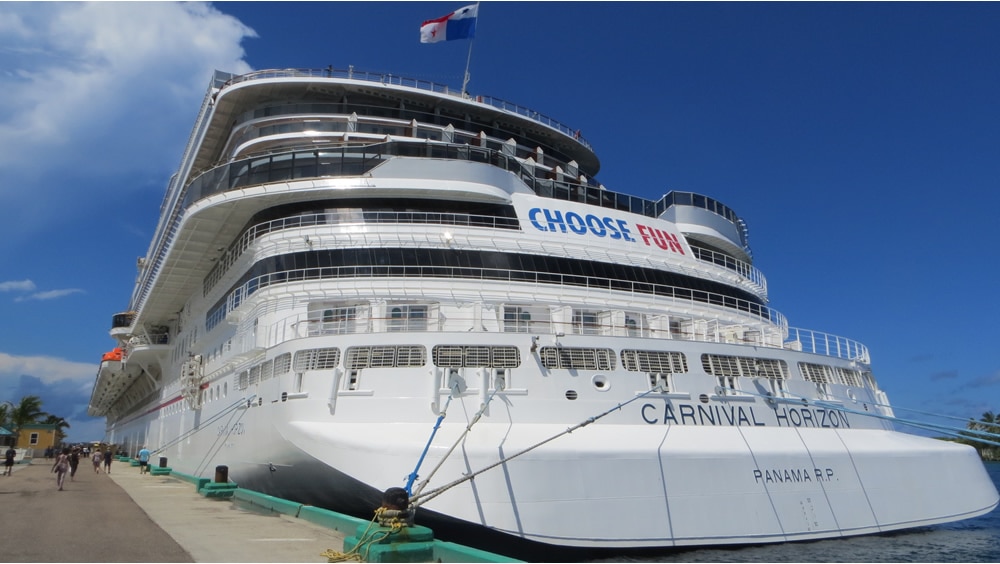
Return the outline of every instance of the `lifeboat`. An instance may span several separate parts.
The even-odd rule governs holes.
[[[102,361],[122,361],[123,352],[121,348],[117,347],[102,355]]]

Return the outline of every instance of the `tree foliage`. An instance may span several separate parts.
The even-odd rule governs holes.
[[[961,441],[974,446],[984,460],[989,460],[993,461],[1000,460],[1000,447],[988,443],[982,442],[983,438],[995,443],[1000,441],[1000,415],[995,414],[991,411],[986,411],[982,416],[980,420],[970,420],[967,426],[968,430],[975,431],[982,433],[988,433],[993,436],[985,437],[981,434],[973,435],[967,435],[968,439]]]

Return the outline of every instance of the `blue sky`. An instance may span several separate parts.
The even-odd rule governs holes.
[[[756,264],[768,278],[772,306],[787,316],[791,325],[852,338],[869,346],[878,382],[897,406],[967,418],[1000,408],[999,306],[1000,253],[994,228],[1000,205],[1000,3],[718,3],[484,2],[472,47],[469,91],[509,99],[580,129],[602,158],[601,182],[611,190],[654,198],[672,189],[703,193],[726,203],[747,221]],[[460,86],[470,42],[419,44],[419,23],[461,8],[461,2],[41,3],[0,3],[0,320],[0,401],[37,393],[46,410],[70,420],[70,441],[101,439],[104,423],[85,414],[100,355],[115,346],[108,334],[113,313],[126,310],[136,273],[136,259],[146,253],[169,176],[175,171],[213,69],[242,73],[251,69],[353,67]]]

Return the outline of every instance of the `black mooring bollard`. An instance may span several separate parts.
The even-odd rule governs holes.
[[[214,481],[217,483],[228,483],[228,466],[220,465],[216,467],[215,472],[215,476]]]
[[[159,467],[162,468],[166,468],[167,466],[167,457],[160,457],[159,460]]]

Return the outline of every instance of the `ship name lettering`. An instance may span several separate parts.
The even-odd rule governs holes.
[[[738,406],[732,405],[726,406],[718,405],[710,406],[679,404],[675,410],[673,405],[665,402],[662,417],[657,414],[657,407],[653,404],[644,404],[641,408],[641,417],[648,424],[703,425],[718,426],[722,425],[735,426],[763,426],[767,424],[757,420],[753,407]]]
[[[777,483],[829,482],[833,480],[834,472],[833,468],[773,468],[764,470],[758,469],[753,469],[753,475],[756,483],[762,484]]]
[[[832,428],[850,428],[850,424],[845,413],[838,411],[821,408],[782,408],[774,410],[778,426]]]

